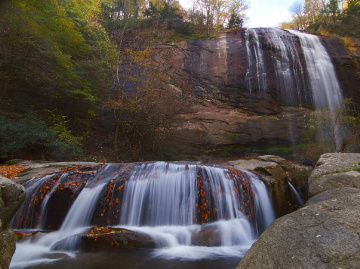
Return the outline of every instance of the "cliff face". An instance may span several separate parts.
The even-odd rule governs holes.
[[[192,40],[182,44],[176,49],[168,50],[166,56],[169,61],[172,83],[171,88],[188,93],[192,101],[192,106],[181,116],[181,120],[175,126],[176,131],[173,136],[173,142],[183,141],[179,147],[181,152],[187,156],[202,155],[239,156],[254,152],[275,153],[285,155],[291,148],[301,143],[301,132],[304,123],[303,117],[314,109],[313,97],[314,93],[310,89],[309,73],[302,48],[298,37],[286,31],[275,29],[264,29],[250,30],[243,29],[235,31],[222,32],[215,38],[204,40]],[[356,57],[352,55],[335,39],[323,37],[323,42],[329,53],[338,75],[344,96],[360,101],[359,87],[360,82],[355,61]]]

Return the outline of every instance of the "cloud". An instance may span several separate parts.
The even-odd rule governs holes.
[[[288,9],[289,2],[284,0],[282,4],[281,1],[274,1],[277,3],[271,3],[271,1],[267,1],[261,4],[262,1],[252,1],[250,9],[248,11],[249,22],[247,24],[248,27],[275,27],[279,25],[279,23],[290,19],[291,15]]]

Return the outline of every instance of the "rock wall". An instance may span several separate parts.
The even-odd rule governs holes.
[[[15,236],[9,225],[12,218],[16,211],[24,200],[25,198],[25,189],[20,185],[14,183],[10,180],[0,176],[0,269],[8,269],[12,256],[15,251]]]
[[[315,195],[308,200],[304,207],[273,222],[257,240],[236,269],[248,268],[265,269],[278,268],[312,268],[316,269],[329,268],[358,268],[360,261],[360,243],[359,239],[360,229],[360,192],[358,182],[360,175],[360,154],[347,154],[336,153],[322,155],[311,174],[309,178],[309,184],[310,196]]]
[[[193,159],[200,155],[226,156],[241,156],[253,152],[287,155],[291,148],[301,143],[301,133],[304,115],[308,114],[312,110],[311,96],[307,83],[299,82],[301,86],[297,97],[291,90],[285,91],[284,86],[280,86],[279,74],[274,69],[274,60],[285,61],[273,44],[267,42],[265,36],[270,34],[263,30],[258,33],[263,52],[266,72],[267,86],[266,90],[260,91],[255,89],[251,90],[247,76],[249,66],[246,48],[245,29],[233,31],[220,32],[216,38],[192,40],[169,50],[162,50],[161,54],[168,59],[169,75],[173,79],[169,88],[188,94],[192,105],[183,113],[174,127],[173,144],[178,144],[177,141],[185,141],[178,148],[184,155]],[[337,39],[323,37],[323,42],[330,53],[336,68],[345,97],[350,97],[360,102],[360,94],[359,90],[360,80],[356,63],[356,56],[347,51]],[[301,50],[299,40],[293,35],[283,31],[284,38],[291,41],[300,63],[305,66],[303,54]],[[306,70],[303,70],[303,80],[307,79]]]

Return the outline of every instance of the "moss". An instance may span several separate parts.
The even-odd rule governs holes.
[[[226,137],[229,139],[234,140],[239,138],[238,135],[237,135],[230,133],[226,133]]]

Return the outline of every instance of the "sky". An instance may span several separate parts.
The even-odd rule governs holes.
[[[253,28],[258,27],[275,27],[279,25],[279,23],[290,19],[290,14],[288,10],[289,8],[295,0],[248,0],[250,7],[247,11],[247,16],[248,14],[249,20],[245,26]],[[186,8],[190,6],[191,0],[180,0],[181,5]]]

